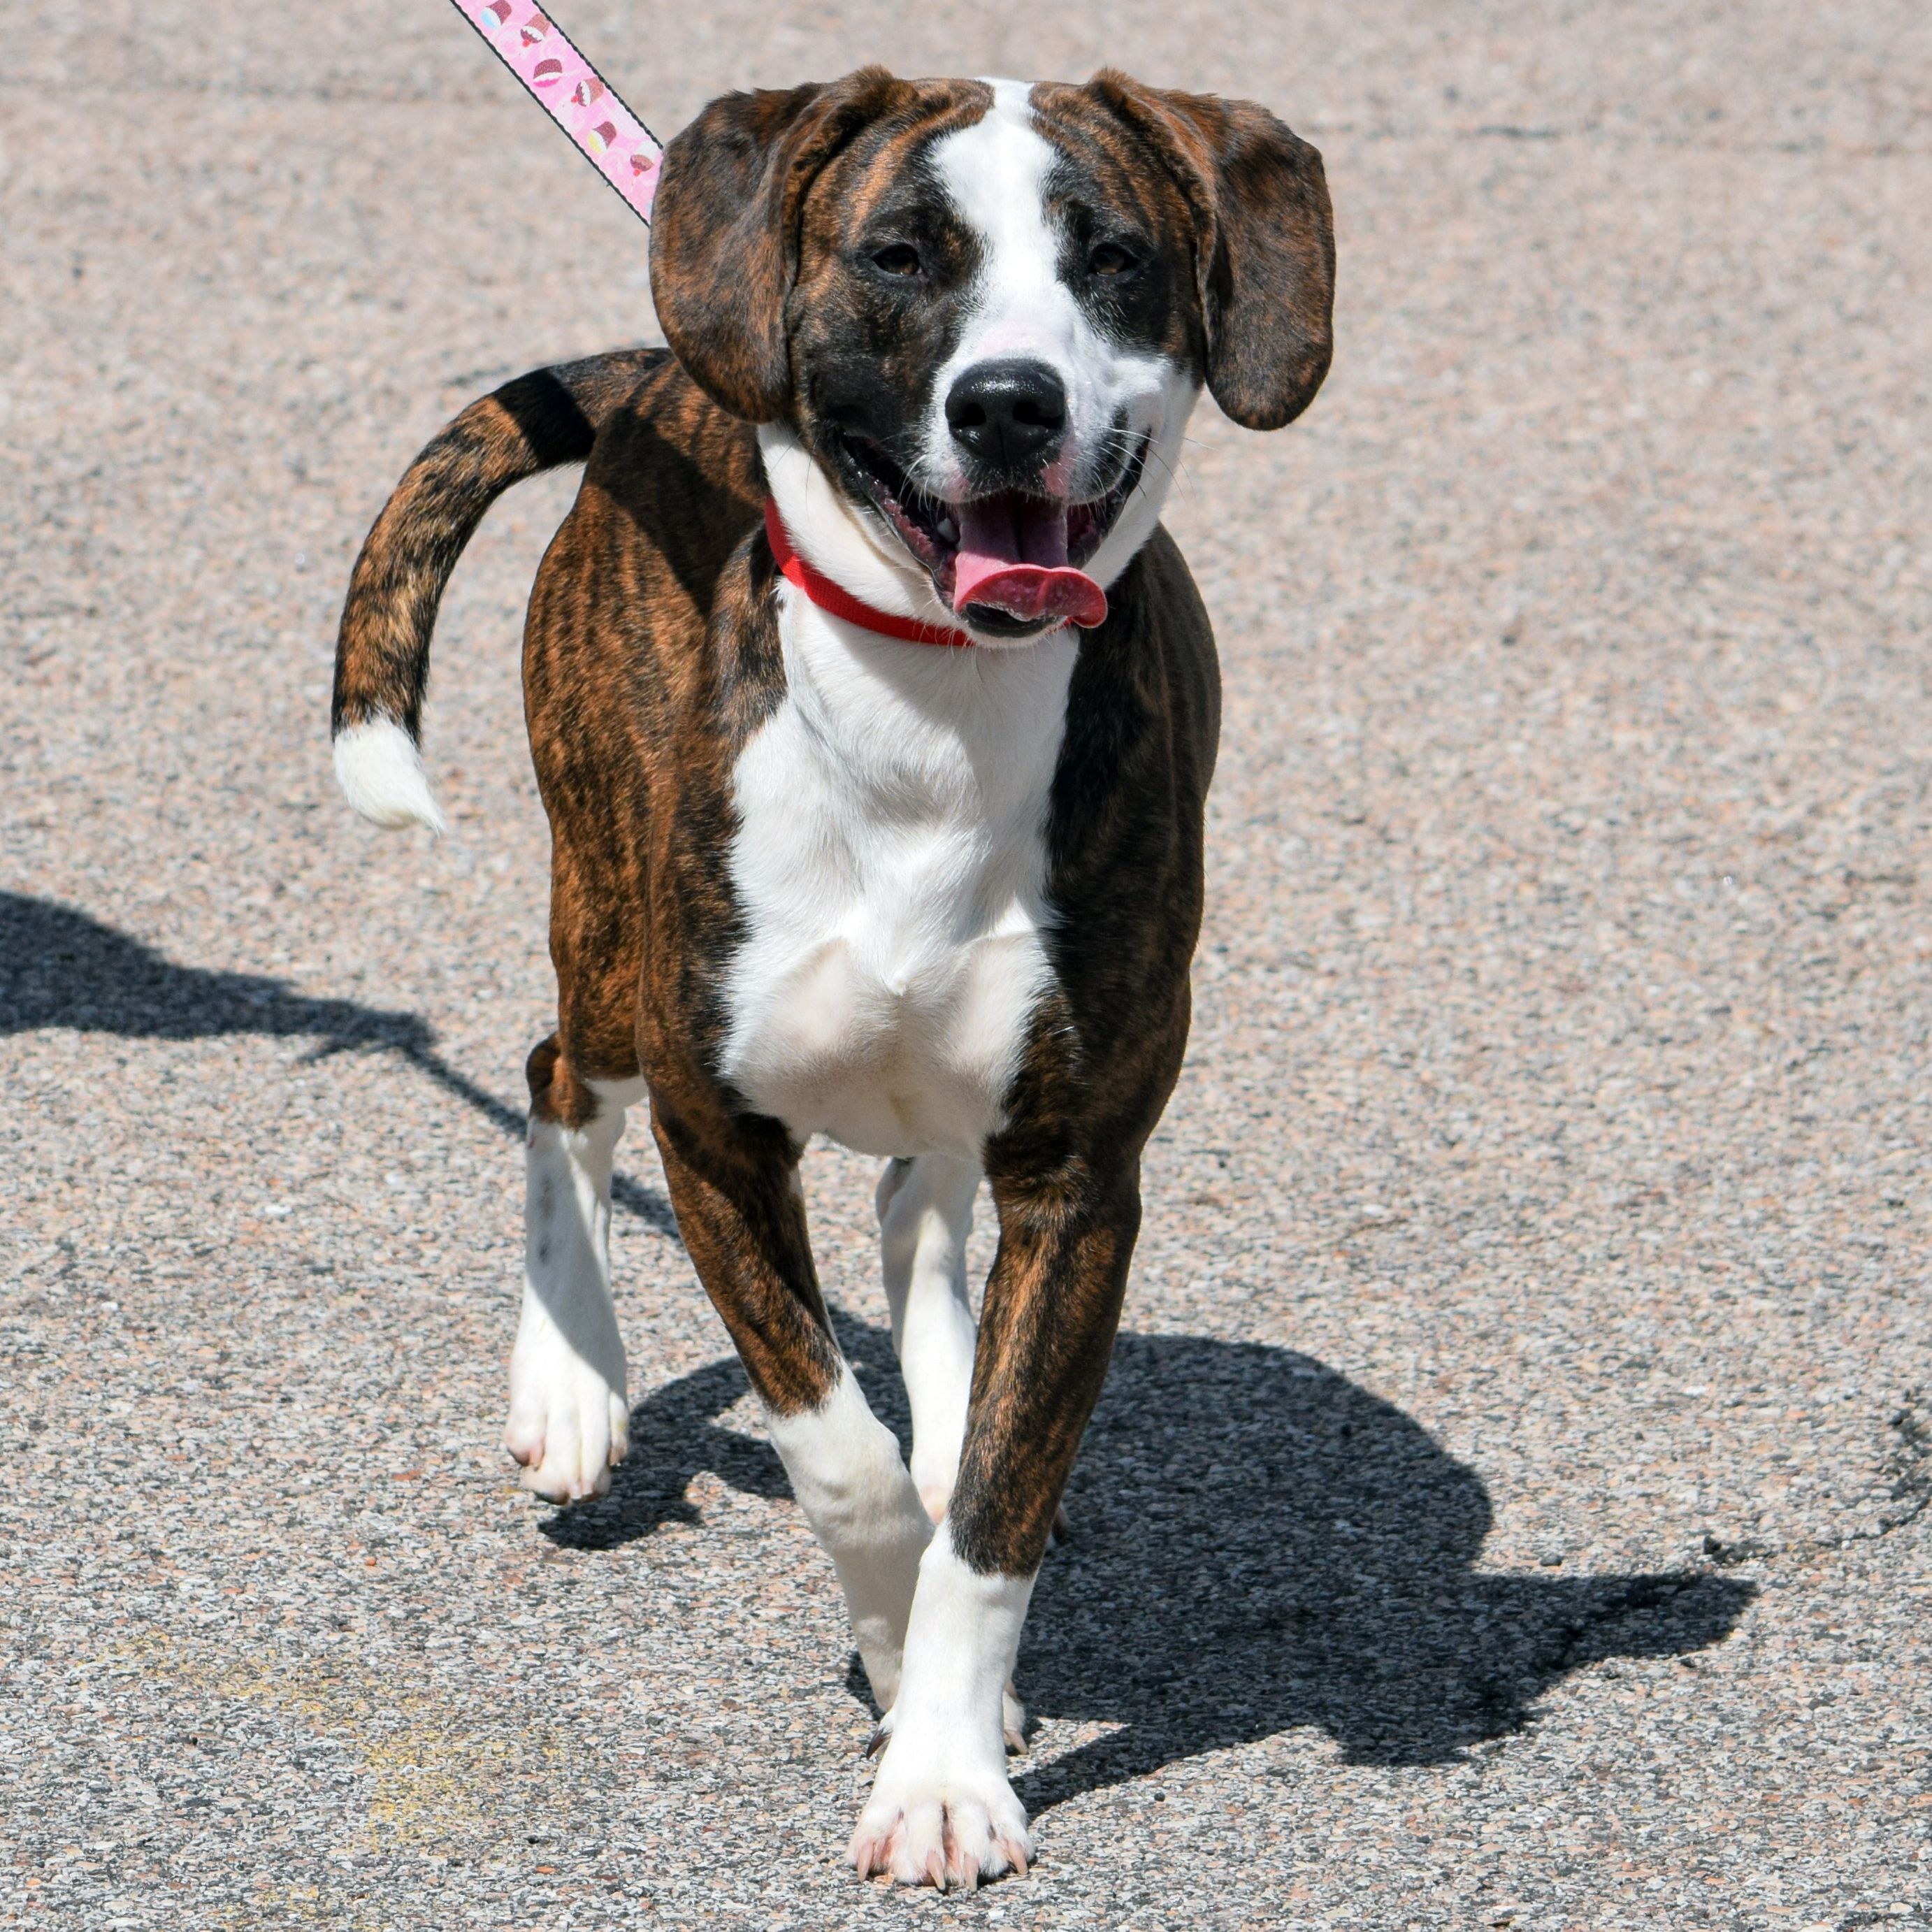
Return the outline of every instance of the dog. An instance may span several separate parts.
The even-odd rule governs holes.
[[[1150,88],[1110,70],[1082,85],[901,79],[874,67],[832,83],[724,97],[670,144],[656,207],[651,287],[668,350],[620,352],[524,376],[465,410],[407,470],[354,568],[340,632],[332,715],[336,771],[350,802],[378,824],[442,824],[418,753],[429,641],[443,584],[489,503],[522,477],[582,460],[582,488],[535,581],[524,658],[529,736],[554,841],[550,930],[559,1024],[529,1057],[526,1281],[511,1365],[508,1444],[532,1490],[562,1503],[602,1492],[626,1448],[626,1362],[608,1288],[609,1178],[628,1110],[646,1101],[682,1239],[740,1354],[803,1514],[833,1562],[878,1708],[880,1762],[848,1851],[858,1873],[945,1888],[1026,1870],[1034,1847],[1004,1766],[1023,1717],[1010,1684],[1030,1592],[1110,1357],[1140,1217],[1139,1160],[1181,1066],[1203,891],[1203,814],[1219,733],[1219,671],[1208,616],[1160,512],[1202,387],[1237,424],[1272,430],[1306,408],[1330,364],[1334,266],[1331,213],[1319,154],[1259,106]],[[877,1192],[885,1289],[914,1422],[910,1467],[841,1356],[815,1274],[797,1167],[814,1133],[886,1161]],[[964,1249],[982,1180],[999,1237],[976,1324]]]

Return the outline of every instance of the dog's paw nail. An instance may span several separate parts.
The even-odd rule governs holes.
[[[1018,1864],[1030,1853],[1024,1814],[1000,1768],[991,1763],[946,1765],[944,1750],[918,1768],[896,1768],[889,1754],[851,1843],[853,1862],[875,1862],[901,1885],[974,1888]]]
[[[1028,1714],[1010,1681],[1002,1690],[1002,1712],[1004,1740],[1008,1751],[1024,1752],[1026,1748],[1025,1736]]]
[[[863,1748],[862,1755],[869,1760],[882,1750],[890,1740],[890,1732],[882,1725],[875,1728]]]

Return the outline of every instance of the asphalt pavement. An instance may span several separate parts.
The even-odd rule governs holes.
[[[726,1927],[1828,1928],[1932,1924],[1932,1385],[1928,1036],[1932,1010],[1932,16],[1919,4],[1150,4],[569,6],[564,24],[662,134],[725,86],[828,76],[854,65],[1078,78],[1098,66],[1264,100],[1325,154],[1340,256],[1335,370],[1303,423],[1259,437],[1202,412],[1171,515],[1218,626],[1228,692],[1190,1059],[1147,1167],[1148,1216],[1113,1376],[1068,1496],[1074,1534],[1042,1574],[1018,1676],[1037,1724],[1014,1772],[1040,1852],[1030,1876],[948,1898],[860,1884],[842,1864],[872,1721],[835,1593],[670,1223],[646,1134],[620,1150],[618,1305],[633,1364],[633,1454],[608,1499],[560,1512],[521,1493],[500,1444],[520,1261],[521,1059],[550,1025],[544,832],[522,740],[516,643],[528,583],[574,478],[544,478],[500,506],[456,575],[439,632],[426,747],[452,836],[382,836],[352,820],[328,779],[326,714],[334,620],[355,547],[414,449],[465,400],[519,369],[652,337],[643,232],[446,6],[28,1],[0,70],[0,1924],[83,1928]],[[806,1164],[826,1288],[874,1403],[903,1426],[869,1223],[870,1166],[826,1148]]]

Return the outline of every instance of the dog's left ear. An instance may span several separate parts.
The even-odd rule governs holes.
[[[1238,424],[1260,430],[1280,428],[1302,412],[1318,392],[1331,361],[1334,260],[1331,209],[1320,154],[1264,109],[1250,103],[1147,88],[1117,70],[1102,70],[1088,86],[1158,156],[1187,202],[1195,226],[1196,273],[1207,340],[1208,388],[1222,410]]]
[[[916,92],[881,67],[868,67],[833,83],[728,94],[711,103],[668,145],[654,205],[650,268],[652,298],[668,344],[683,368],[711,398],[732,414],[759,423],[782,416],[791,389],[784,308],[797,274],[803,206],[814,178],[855,135]]]

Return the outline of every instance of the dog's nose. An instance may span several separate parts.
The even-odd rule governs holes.
[[[1064,387],[1052,368],[1036,359],[1012,358],[982,362],[966,370],[956,382],[946,399],[946,416],[952,437],[974,457],[990,465],[1006,470],[1053,452],[1064,436],[1066,409]]]

